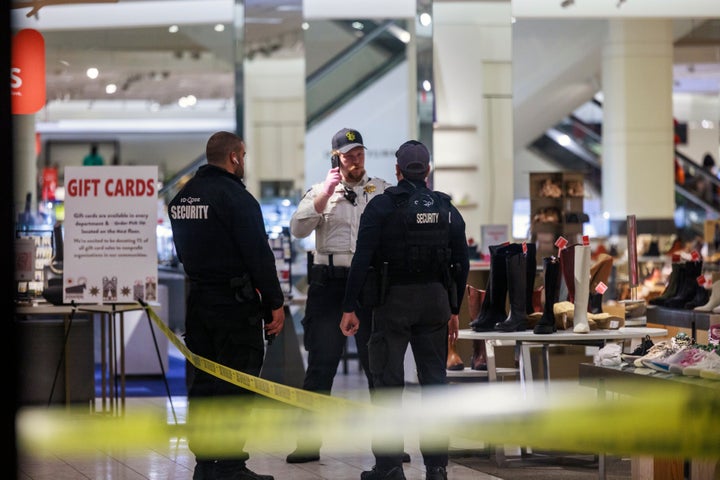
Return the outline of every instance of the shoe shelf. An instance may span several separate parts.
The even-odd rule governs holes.
[[[585,215],[583,210],[584,196],[584,174],[576,172],[530,172],[530,192],[531,228],[533,241],[537,243],[537,257],[539,261],[546,256],[555,254],[557,250],[554,244],[559,236],[565,237],[571,244],[579,241],[582,234]]]
[[[709,330],[710,326],[716,324],[720,323],[720,314],[716,314],[711,312],[701,312],[692,310],[680,309],[673,309],[659,306],[649,305],[646,312],[647,323],[684,328],[690,329],[692,338],[697,340],[697,330]]]

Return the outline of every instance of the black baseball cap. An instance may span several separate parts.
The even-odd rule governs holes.
[[[358,131],[353,129],[343,128],[334,135],[332,139],[332,150],[343,154],[346,153],[352,149],[358,147],[366,148],[363,143],[362,135]]]
[[[430,161],[430,153],[424,144],[415,140],[411,140],[402,144],[396,152],[397,163],[403,175],[409,178],[414,177],[423,177],[427,172]]]

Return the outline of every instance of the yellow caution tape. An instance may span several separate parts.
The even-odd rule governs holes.
[[[720,455],[720,399],[677,386],[647,389],[635,395],[604,401],[598,399],[592,390],[565,383],[554,383],[549,391],[526,400],[517,385],[459,385],[425,394],[418,401],[405,400],[400,408],[355,408],[339,399],[338,405],[320,414],[302,414],[275,401],[213,400],[203,405],[193,404],[193,423],[170,424],[166,411],[130,408],[123,417],[91,415],[86,410],[48,409],[24,409],[19,412],[17,423],[19,448],[35,455],[78,454],[117,449],[128,451],[167,445],[174,438],[192,439],[194,451],[211,456],[236,452],[242,438],[251,438],[254,448],[281,454],[286,442],[278,442],[278,438],[300,438],[310,434],[321,435],[325,451],[355,451],[371,439],[381,440],[402,431],[404,435],[424,434],[430,441],[442,441],[444,435],[499,445],[519,445],[548,450],[584,453],[634,454],[676,458],[717,459]],[[378,394],[378,402],[387,402]]]
[[[154,321],[196,367],[265,396],[249,400],[244,398],[193,400],[192,423],[170,424],[164,410],[129,407],[124,416],[91,415],[86,409],[51,408],[47,409],[25,408],[17,416],[18,448],[34,455],[85,454],[117,449],[128,451],[158,447],[182,439],[192,439],[193,453],[210,456],[237,453],[237,444],[247,437],[252,439],[253,448],[284,454],[279,437],[299,438],[308,434],[321,435],[325,451],[357,451],[358,445],[370,445],[370,440],[381,441],[396,435],[421,435],[442,450],[445,437],[470,439],[497,445],[521,445],[538,449],[583,453],[630,454],[675,458],[717,459],[720,455],[720,393],[713,388],[699,389],[668,382],[667,386],[630,389],[626,383],[622,390],[631,394],[605,399],[598,399],[596,390],[573,383],[555,382],[547,389],[538,384],[526,385],[522,391],[517,384],[478,384],[426,389],[415,399],[396,391],[375,391],[374,406],[287,387],[231,370],[192,354],[148,308]],[[311,410],[302,414],[285,404]]]
[[[145,304],[144,308],[148,316],[184,356],[189,361],[197,368],[235,385],[262,395],[268,398],[276,400],[295,406],[314,411],[324,411],[328,408],[333,408],[339,405],[347,403],[355,408],[368,408],[366,404],[351,402],[347,400],[291,387],[273,382],[226,367],[211,360],[191,352],[177,336],[159,317],[149,305]]]

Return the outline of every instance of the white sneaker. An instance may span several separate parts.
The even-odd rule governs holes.
[[[713,378],[714,374],[716,379],[720,378],[720,355],[709,351],[708,354],[701,360],[697,363],[683,368],[682,375],[691,376],[703,376],[703,378]],[[706,375],[702,375],[704,371]]]
[[[668,372],[676,374],[683,375],[683,369],[696,364],[703,360],[710,352],[706,350],[693,346],[688,348],[683,349],[667,358],[665,362],[668,367]]]

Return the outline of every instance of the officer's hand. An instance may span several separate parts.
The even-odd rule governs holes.
[[[354,312],[344,312],[340,324],[340,328],[342,332],[346,336],[351,336],[356,334],[359,328],[360,321],[359,320]]]
[[[270,323],[266,323],[264,327],[267,335],[275,335],[279,334],[282,330],[284,325],[285,315],[284,311],[284,307],[280,307],[280,308],[272,310],[272,320]]]
[[[459,329],[459,318],[457,314],[452,314],[448,322],[448,338],[450,343],[454,345],[458,337]]]
[[[329,169],[323,188],[324,192],[329,196],[333,194],[335,190],[335,188],[340,182],[342,178],[339,167]]]

